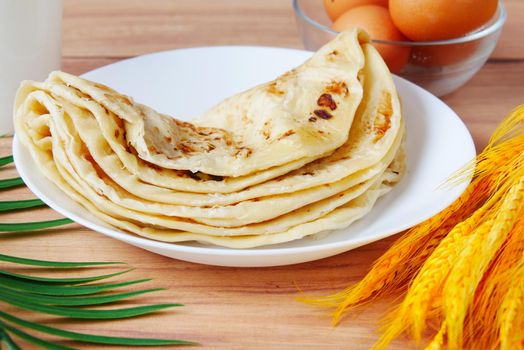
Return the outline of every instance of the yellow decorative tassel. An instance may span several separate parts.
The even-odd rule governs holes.
[[[472,181],[465,192],[452,204],[440,213],[407,231],[384,255],[375,262],[370,271],[359,283],[333,295],[317,298],[300,298],[304,301],[334,308],[333,323],[338,323],[345,314],[354,307],[366,304],[386,295],[404,293],[404,298],[386,317],[382,335],[373,349],[384,349],[391,341],[402,333],[407,333],[420,343],[429,322],[436,323],[438,331],[427,345],[427,349],[459,349],[463,348],[480,349],[500,348],[505,349],[524,348],[524,104],[511,112],[496,129],[484,151],[470,164],[450,179],[451,184],[473,177]]]

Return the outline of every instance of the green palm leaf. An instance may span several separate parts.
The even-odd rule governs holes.
[[[100,305],[112,303],[140,295],[157,291],[163,290],[165,289],[159,288],[145,289],[127,292],[118,293],[114,293],[106,295],[100,295],[81,297],[66,297],[68,298],[28,293],[22,293],[6,288],[0,286],[0,293],[8,296],[17,297],[26,301],[46,305],[69,306],[83,306]]]
[[[0,285],[7,288],[37,294],[60,296],[73,296],[94,294],[144,282],[150,281],[152,279],[141,279],[123,282],[92,285],[69,286],[53,285],[47,285],[36,282],[24,281],[7,276],[0,276]]]
[[[0,158],[0,167],[8,164],[12,163],[14,160],[12,155],[8,156]]]
[[[0,201],[0,212],[17,210],[24,209],[32,208],[36,207],[45,206],[45,203],[39,199],[31,199],[29,200],[6,201]]]
[[[22,185],[24,184],[23,180],[19,177],[15,178],[12,178],[0,180],[0,189],[6,189]]]
[[[34,276],[19,274],[3,270],[0,270],[0,275],[4,275],[14,277],[22,280],[37,281],[42,283],[51,284],[75,284],[91,282],[109,278],[123,274],[128,272],[133,269],[127,269],[129,270],[120,271],[115,273],[103,275],[94,276],[90,277],[70,278],[53,278]]]
[[[9,335],[7,332],[3,331],[1,333],[0,340],[6,344],[9,350],[17,350],[21,349],[13,340]]]
[[[26,265],[45,267],[70,268],[72,268],[98,266],[109,265],[126,264],[122,262],[64,262],[43,260],[39,260],[17,257],[6,255],[0,254],[0,261],[10,262],[12,263]]]
[[[138,346],[149,346],[172,345],[188,345],[197,344],[194,342],[182,340],[158,339],[138,338],[118,337],[104,336],[80,333],[60,329],[24,320],[0,311],[0,318],[23,327],[41,332],[66,338],[73,340],[92,343],[117,345]]]
[[[4,294],[0,296],[0,300],[23,309],[54,315],[78,319],[116,319],[133,317],[146,314],[172,307],[183,306],[179,304],[156,304],[144,306],[132,307],[106,310],[90,309],[84,309],[72,308],[38,304],[26,301],[22,298],[16,297],[11,297]]]
[[[0,223],[0,232],[20,232],[36,230],[44,229],[64,225],[69,224],[73,222],[73,221],[67,218],[62,218],[64,219],[59,219],[46,221],[42,221],[22,223]]]
[[[45,349],[54,350],[75,350],[75,348],[60,345],[55,343],[49,342],[33,336],[27,333],[0,321],[0,326],[8,330],[19,337],[29,342],[41,347]]]

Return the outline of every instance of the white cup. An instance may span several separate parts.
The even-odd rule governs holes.
[[[13,130],[12,111],[15,92],[22,80],[43,80],[52,71],[60,68],[61,52],[61,38],[62,0],[0,0],[0,135],[12,134]]]

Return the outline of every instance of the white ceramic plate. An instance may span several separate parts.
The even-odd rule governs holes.
[[[13,152],[18,171],[30,189],[52,208],[82,225],[106,235],[153,252],[174,258],[206,264],[243,267],[254,266],[272,266],[299,263],[331,256],[386,237],[410,227],[434,215],[446,207],[463,192],[467,184],[445,189],[439,187],[448,176],[475,156],[475,149],[470,133],[454,112],[440,100],[421,88],[396,76],[395,81],[402,100],[408,133],[407,143],[408,171],[401,183],[379,201],[369,214],[346,229],[335,231],[319,239],[306,238],[298,241],[252,249],[238,250],[192,243],[178,244],[158,242],[121,231],[102,222],[69,198],[35,169],[30,155],[15,138]],[[106,84],[162,112],[184,119],[199,114],[226,97],[260,83],[270,80],[304,61],[311,53],[305,51],[277,48],[249,47],[208,47],[162,52],[129,59],[85,73],[84,77]]]

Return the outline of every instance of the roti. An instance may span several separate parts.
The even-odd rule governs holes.
[[[405,157],[403,152],[404,126],[399,99],[389,71],[380,56],[360,30],[351,30],[340,35],[300,66],[276,79],[229,98],[190,122],[184,122],[157,112],[105,86],[61,72],[53,72],[45,82],[23,82],[15,102],[16,132],[23,144],[28,147],[40,170],[56,185],[102,220],[121,229],[155,239],[177,242],[191,240],[241,248],[283,242],[315,234],[353,222],[369,211],[377,199],[399,181],[405,168]]]

